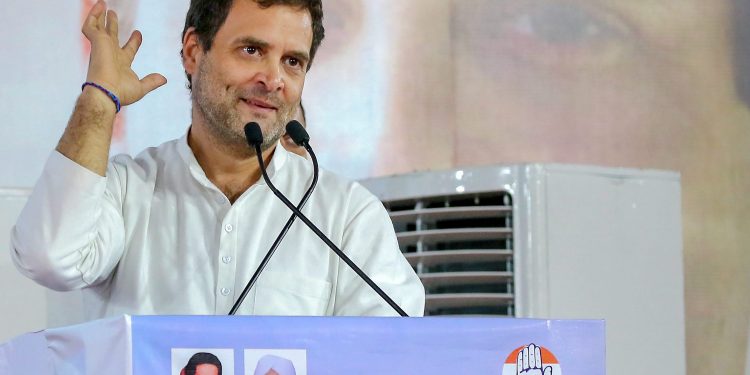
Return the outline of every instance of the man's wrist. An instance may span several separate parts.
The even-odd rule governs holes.
[[[121,103],[119,99],[113,92],[102,86],[94,82],[89,81],[84,83],[81,87],[83,92],[98,92],[102,95],[95,95],[101,98],[103,97],[108,99],[115,107],[115,112],[118,114],[121,108]]]
[[[83,89],[79,100],[80,100],[87,104],[94,105],[97,110],[108,112],[111,112],[113,115],[117,113],[117,106],[113,101],[106,93],[101,91],[94,87],[89,86],[85,86]]]

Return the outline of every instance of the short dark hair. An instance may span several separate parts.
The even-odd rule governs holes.
[[[253,1],[262,8],[267,8],[278,5],[295,7],[308,10],[311,16],[313,37],[309,53],[311,58],[307,68],[309,70],[316,52],[324,37],[322,0],[191,0],[182,34],[183,40],[188,28],[194,27],[201,47],[207,51],[211,48],[216,34],[225,21],[231,7],[235,1]],[[192,88],[191,75],[186,73],[188,80],[188,88]],[[182,49],[179,54],[183,55]]]
[[[189,360],[185,366],[183,370],[185,375],[195,375],[197,370],[197,366],[201,365],[206,364],[214,365],[218,370],[218,374],[222,375],[222,365],[220,361],[214,354],[204,352],[200,352],[193,355]]]

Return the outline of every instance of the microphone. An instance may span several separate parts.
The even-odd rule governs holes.
[[[296,120],[291,120],[286,126],[286,132],[298,146],[303,146],[309,144],[310,136],[306,131],[301,123]]]
[[[267,265],[273,255],[295,220],[297,215],[292,214],[266,254],[230,311],[228,315],[235,315],[241,305],[252,287],[253,287],[260,275]],[[245,126],[245,133],[247,141],[260,145],[263,141],[262,133],[259,126],[253,122]],[[302,142],[309,142],[309,136],[302,126],[298,121],[291,121],[297,124],[292,126],[294,134],[290,133],[291,139],[300,146]],[[316,165],[310,187],[305,193],[297,206],[298,210],[303,208],[312,192],[316,186],[318,179],[318,170]],[[288,133],[292,123],[288,123],[287,128]],[[260,164],[262,169],[264,164],[261,157]],[[260,149],[255,150],[260,154]],[[254,123],[257,126],[249,126]]]
[[[339,248],[324,234],[272,184],[267,174],[262,157],[261,145],[263,140],[262,133],[259,124],[252,122],[245,125],[245,132],[248,144],[256,150],[256,153],[263,177],[272,192],[306,225],[343,261],[362,279],[385,301],[402,317],[408,317],[408,314],[397,304]],[[297,135],[304,148],[310,153],[314,169],[314,174],[318,174],[318,166],[317,159],[312,149],[309,144],[309,137],[303,127],[296,121],[292,121],[287,126],[287,132],[297,144]],[[290,126],[293,127],[290,132]]]

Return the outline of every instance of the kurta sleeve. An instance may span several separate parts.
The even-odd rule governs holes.
[[[120,175],[116,167],[111,162],[106,177],[102,177],[79,165],[58,152],[53,151],[46,163],[41,176],[33,190],[11,233],[11,257],[19,271],[40,284],[55,290],[73,290],[93,285],[107,279],[115,268],[123,252],[125,235],[121,201],[122,197]]]
[[[365,189],[355,183],[351,193],[349,215],[344,234],[342,245],[342,250],[410,316],[423,316],[425,304],[425,290],[418,276],[400,251],[391,220],[381,202]],[[391,307],[352,270],[342,261],[339,266],[339,277],[336,288],[334,315],[357,316],[395,316],[399,314]]]

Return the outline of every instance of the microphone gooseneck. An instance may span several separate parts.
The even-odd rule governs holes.
[[[256,282],[262,272],[268,263],[295,220],[297,216],[292,214],[268,251],[261,262],[230,311],[227,315],[235,315],[241,305],[249,292]],[[245,132],[246,138],[251,147],[255,147],[257,144],[256,153],[261,154],[260,147],[263,141],[262,131],[257,123],[252,122],[245,125]],[[305,193],[297,206],[297,210],[303,208],[317,184],[318,178],[317,162],[314,171],[313,178],[310,186]],[[262,169],[264,164],[261,157],[259,162]]]
[[[248,136],[248,142],[250,146],[255,148],[262,175],[268,186],[275,195],[306,225],[342,260],[363,280],[385,301],[402,317],[408,317],[408,314],[397,304],[339,248],[324,234],[298,209],[275,187],[268,176],[263,162],[261,149],[262,137],[262,133],[257,123],[250,123],[246,125],[245,133],[249,135],[247,127],[253,127],[258,129],[251,130],[254,142]],[[314,174],[317,175],[318,171],[318,166],[317,159],[312,149],[306,140],[303,145],[310,155],[314,168]],[[261,133],[260,137],[257,136],[256,132]],[[260,138],[261,142],[254,141]],[[295,137],[291,133],[290,137]]]

